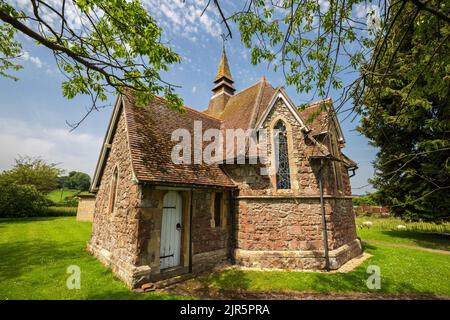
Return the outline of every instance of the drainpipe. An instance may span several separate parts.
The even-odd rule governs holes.
[[[321,165],[318,173],[319,177],[319,178],[320,199],[322,218],[323,236],[324,246],[325,264],[325,268],[328,272],[330,269],[329,255],[328,248],[328,243],[327,226],[324,201],[323,189],[322,172],[324,165],[323,159],[321,159]]]
[[[193,190],[191,187],[190,194],[190,201],[189,220],[189,273],[192,273],[192,267],[193,263],[192,258],[192,232],[193,226],[192,228],[193,218]]]

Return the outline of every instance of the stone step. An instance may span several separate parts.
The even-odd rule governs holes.
[[[156,288],[159,289],[165,288],[178,283],[191,279],[197,275],[193,273],[187,273],[185,274],[184,274],[176,276],[166,279],[158,281],[154,283]]]

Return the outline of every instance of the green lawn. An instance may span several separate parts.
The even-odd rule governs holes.
[[[381,245],[373,245],[367,244],[364,249],[373,256],[354,271],[346,273],[293,272],[277,271],[268,272],[254,271],[230,270],[214,273],[202,279],[202,281],[220,289],[236,290],[237,289],[253,291],[274,291],[289,290],[307,292],[372,292],[395,293],[419,293],[434,294],[450,296],[450,255],[425,252],[411,249],[397,248]],[[366,285],[366,279],[370,276],[366,272],[368,265],[376,265],[380,267],[381,275],[381,290],[369,290]]]
[[[71,189],[66,189],[62,191],[59,189],[55,190],[54,190],[47,194],[47,198],[53,202],[55,203],[64,202],[65,198],[67,197],[71,197],[79,193],[79,190]]]
[[[271,272],[231,270],[216,272],[202,278],[201,282],[214,288],[230,290],[275,291],[289,290],[307,292],[369,292],[435,294],[450,296],[450,255],[446,254],[421,251],[415,249],[401,248],[378,244],[370,241],[374,240],[398,244],[403,244],[435,249],[450,250],[450,237],[433,233],[427,233],[408,231],[400,231],[395,229],[398,224],[407,224],[400,220],[392,218],[369,218],[365,217],[356,219],[359,225],[364,221],[373,221],[371,229],[363,228],[358,228],[358,236],[365,242],[364,250],[374,256],[352,272],[344,273],[292,272],[277,271]],[[380,267],[381,273],[381,290],[369,290],[366,285],[366,279],[370,276],[366,272],[368,265],[376,265]],[[408,229],[416,228],[416,225],[408,225]],[[432,232],[432,225],[427,228]]]
[[[0,220],[0,300],[7,299],[168,299],[176,297],[161,293],[133,293],[105,267],[93,257],[86,252],[86,242],[89,238],[91,223],[85,222],[78,222],[72,217],[61,217],[59,218],[43,218],[16,220]],[[68,275],[66,272],[69,265],[78,265],[81,270],[81,290],[68,290],[66,284]]]
[[[163,293],[133,293],[105,267],[85,251],[87,241],[89,237],[91,224],[84,222],[76,222],[73,217],[55,218],[0,220],[0,299],[169,299],[178,297]],[[347,273],[341,273],[257,271],[228,270],[205,275],[198,280],[207,286],[218,289],[260,291],[281,291],[290,290],[306,292],[374,292],[397,293],[424,293],[450,296],[450,255],[370,243],[365,237],[368,234],[372,237],[377,234],[374,228],[370,233],[360,234],[367,243],[364,249],[373,256],[354,271]],[[78,265],[81,269],[81,290],[69,290],[66,286],[66,270],[69,265]],[[366,285],[366,280],[369,275],[365,271],[369,265],[378,265],[381,269],[381,289],[370,291]],[[398,242],[405,238],[389,235],[388,242]],[[414,238],[410,238],[416,245],[422,243]],[[432,244],[432,239],[426,240]]]
[[[391,218],[357,217],[357,223],[360,227],[364,221],[370,221],[374,224],[369,228],[364,228],[358,227],[358,235],[362,240],[370,242],[370,240],[374,240],[415,246],[419,246],[433,249],[450,250],[450,235],[441,234],[432,232],[433,228],[432,224],[421,224],[424,228],[430,230],[427,232],[421,232],[411,231],[417,229],[417,223],[408,223],[404,222],[399,219]],[[403,230],[399,230],[396,228],[399,224],[404,225],[409,229]],[[444,230],[441,228],[445,227],[441,225],[437,227],[445,232],[449,232],[446,225]]]
[[[61,191],[62,190],[58,189],[51,192],[47,194],[47,199],[51,200],[55,205],[47,208],[47,211],[44,216],[54,217],[59,216],[76,216],[77,210],[76,202],[71,204],[67,204],[66,201],[72,197],[73,197],[81,192],[75,189],[69,189]]]

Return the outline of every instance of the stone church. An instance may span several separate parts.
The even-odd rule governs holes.
[[[263,77],[256,83],[236,93],[225,51],[223,49],[208,108],[202,112],[186,107],[184,114],[169,109],[161,98],[156,98],[146,107],[137,107],[133,95],[128,93],[118,96],[100,153],[91,189],[96,195],[92,234],[87,249],[108,267],[131,288],[150,282],[210,269],[225,262],[245,267],[299,270],[337,269],[347,261],[361,254],[361,246],[356,233],[349,177],[355,173],[356,164],[342,153],[345,141],[338,119],[329,99],[316,102],[299,109],[287,95],[282,87],[274,87]],[[194,132],[194,123],[201,121],[203,132],[209,129],[265,129],[267,133],[267,160],[264,164],[254,163],[174,163],[171,156],[173,148],[178,142],[172,140],[172,133],[179,128]],[[277,169],[261,175],[261,166]]]

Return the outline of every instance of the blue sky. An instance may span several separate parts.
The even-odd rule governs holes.
[[[16,82],[5,78],[0,78],[0,94],[2,109],[0,117],[0,170],[9,168],[17,155],[40,156],[46,160],[56,163],[65,170],[78,170],[93,174],[93,173],[112,108],[107,108],[92,114],[72,133],[66,122],[75,122],[83,116],[90,101],[85,97],[78,97],[69,101],[62,96],[61,83],[63,79],[56,67],[53,56],[47,49],[38,46],[31,40],[21,37],[25,53],[22,62],[24,69],[16,73],[20,80]],[[202,4],[196,1],[188,1],[184,4],[176,0],[170,1],[143,1],[165,31],[164,36],[172,48],[182,56],[183,62],[172,67],[165,77],[168,81],[181,86],[178,92],[188,106],[202,111],[207,107],[222,48],[221,29],[218,16],[211,11],[200,17]],[[240,42],[238,33],[234,31],[233,38],[225,42],[230,68],[238,91],[256,82],[263,74],[274,87],[286,84],[281,72],[275,73],[265,65],[251,66],[249,53]],[[351,121],[353,117],[348,117],[341,123],[346,139],[345,153],[358,163],[359,168],[356,175],[352,180],[353,193],[360,194],[372,190],[367,181],[373,174],[372,164],[376,150],[369,146],[367,139],[354,131],[358,121]],[[294,102],[298,104],[311,100],[311,95],[296,93],[295,88],[285,87]],[[354,75],[350,75],[343,80],[350,81]],[[339,93],[333,92],[330,97],[336,97]],[[339,114],[342,121],[347,114]],[[114,103],[114,96],[110,97],[110,103]]]

